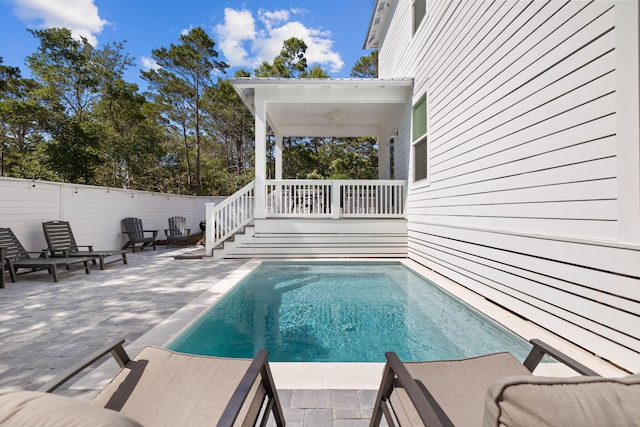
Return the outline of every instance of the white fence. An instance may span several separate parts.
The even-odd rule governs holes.
[[[266,209],[267,217],[330,217],[334,218],[349,217],[404,218],[406,206],[406,182],[398,180],[269,180],[266,184]]]
[[[205,203],[220,203],[225,197],[201,197],[100,187],[0,177],[0,227],[10,227],[28,251],[38,251],[47,247],[41,225],[43,221],[58,220],[69,221],[78,244],[83,245],[91,244],[98,250],[108,250],[121,247],[125,241],[120,222],[124,217],[136,217],[141,218],[146,229],[159,229],[158,239],[163,239],[164,235],[163,230],[168,227],[168,218],[172,216],[184,216],[192,233],[199,232],[199,222],[205,219]]]

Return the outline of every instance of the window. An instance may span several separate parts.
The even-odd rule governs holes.
[[[428,175],[428,156],[427,133],[427,112],[426,93],[413,105],[412,124],[412,132],[414,163],[414,182],[427,179]]]
[[[395,137],[392,137],[389,142],[389,179],[394,180],[395,178],[395,161],[394,157],[395,157],[394,149],[395,141]]]
[[[421,23],[426,14],[427,7],[426,2],[428,0],[413,0],[412,6],[413,18],[413,29],[412,33],[415,34]]]
[[[426,93],[416,102],[413,107],[413,141],[416,141],[426,134],[427,127],[426,118]]]
[[[427,143],[426,138],[420,141],[414,145],[414,182],[425,180],[427,177]]]

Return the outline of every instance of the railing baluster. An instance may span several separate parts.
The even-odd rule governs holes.
[[[265,184],[266,191],[268,196],[265,203],[268,217],[285,217],[289,216],[308,217],[330,216],[334,218],[347,217],[405,217],[406,182],[402,181],[345,180],[327,181],[299,180],[273,180]],[[238,203],[232,206],[232,211],[228,222],[234,223],[238,221],[237,217],[246,218],[249,211],[254,210],[252,194],[246,194]]]

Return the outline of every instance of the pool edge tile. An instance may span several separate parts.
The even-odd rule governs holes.
[[[374,390],[378,389],[382,376],[384,363],[330,362],[270,362],[271,369],[277,389],[347,389]]]
[[[326,389],[378,389],[382,378],[384,363],[322,363],[322,387]]]
[[[274,381],[277,389],[322,389],[322,363],[318,362],[299,363],[279,362],[271,362],[269,363]]]

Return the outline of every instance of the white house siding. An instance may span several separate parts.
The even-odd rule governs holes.
[[[10,227],[28,251],[38,251],[47,247],[42,228],[42,222],[53,220],[69,221],[78,244],[83,245],[92,244],[96,250],[108,250],[121,247],[127,239],[122,233],[120,221],[124,218],[132,216],[141,218],[146,229],[159,229],[158,239],[164,239],[164,229],[168,227],[168,218],[172,216],[185,216],[193,233],[199,232],[199,222],[205,219],[205,203],[218,202],[225,198],[186,196],[79,185],[6,178],[0,178],[0,227]]]
[[[638,7],[636,2],[428,1],[428,15],[413,39],[410,22],[410,0],[399,0],[380,49],[380,77],[415,77],[414,102],[426,92],[428,101],[429,181],[413,183],[410,171],[408,203],[409,257],[444,274],[492,300],[633,372],[640,371],[640,268],[638,118]]]
[[[285,219],[256,219],[253,226],[246,227],[245,233],[235,234],[235,241],[228,246],[226,241],[224,250],[214,249],[214,257],[239,258],[295,258],[390,258],[407,257],[407,225],[405,219],[383,219],[384,227],[381,227],[381,220],[373,218],[353,218],[337,220],[329,219],[287,218]]]

